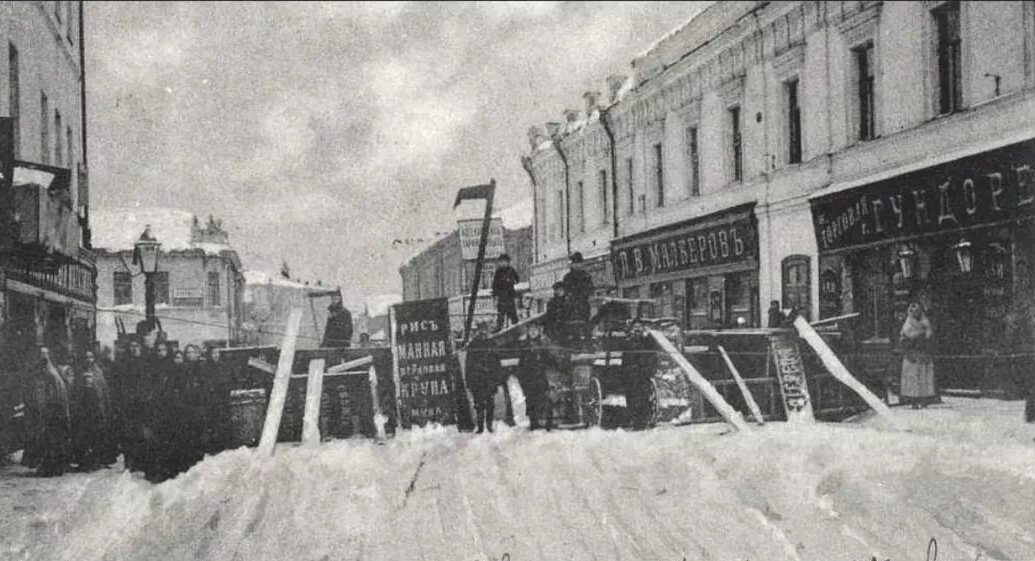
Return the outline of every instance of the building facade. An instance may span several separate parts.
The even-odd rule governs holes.
[[[84,101],[81,2],[0,2],[0,201],[0,334],[2,351],[0,376],[21,370],[35,357],[35,346],[43,344],[62,350],[68,342],[79,356],[95,339],[96,262],[90,248],[85,132],[83,125]]]
[[[851,323],[874,354],[893,349],[907,303],[924,303],[936,330],[936,353],[948,357],[935,362],[944,387],[982,386],[988,349],[1007,345],[1009,314],[1031,308],[1032,241],[1030,230],[1035,132],[1035,6],[1030,2],[921,2],[726,2],[713,5],[632,61],[633,79],[609,78],[607,99],[589,92],[586,112],[566,112],[566,122],[529,131],[533,149],[526,162],[536,192],[536,259],[532,287],[543,290],[568,251],[608,253],[613,283],[623,296],[656,299],[688,328],[724,328],[761,325],[767,304],[774,299],[812,319],[859,314]]]
[[[95,212],[97,268],[98,339],[104,345],[113,345],[121,326],[132,334],[138,322],[144,319],[146,307],[144,277],[133,263],[133,245],[147,226],[161,245],[156,276],[156,315],[169,339],[178,342],[181,347],[191,343],[209,346],[223,346],[236,343],[241,335],[245,281],[240,260],[221,222],[210,217],[206,225],[187,212],[171,209],[114,209]]]
[[[282,345],[290,312],[296,308],[302,310],[296,343],[296,349],[317,349],[321,347],[329,311],[328,307],[334,294],[341,294],[339,289],[300,281],[284,275],[271,275],[261,271],[244,271],[244,277],[246,282],[243,300],[244,312],[244,331],[241,344],[252,346]],[[350,309],[355,323],[356,313]]]
[[[462,331],[463,322],[469,302],[476,265],[476,260],[463,258],[459,231],[452,231],[405,262],[400,269],[404,301],[419,300],[444,297],[450,299],[450,312],[453,329]],[[532,226],[513,229],[502,227],[503,252],[507,254],[521,281],[517,288],[522,293],[527,290],[531,270],[532,254]],[[476,313],[479,319],[494,319],[496,314],[491,295],[491,287],[498,261],[490,258],[485,260],[481,274],[480,289]],[[528,313],[530,309],[525,301],[519,301],[519,315]]]

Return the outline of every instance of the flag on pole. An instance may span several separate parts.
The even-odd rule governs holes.
[[[494,187],[493,185],[489,184],[481,185],[461,188],[458,192],[454,204],[455,209],[463,200],[480,199],[488,199]]]

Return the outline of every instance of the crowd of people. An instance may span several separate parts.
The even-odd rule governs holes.
[[[35,470],[38,476],[57,476],[72,470],[89,471],[115,464],[122,453],[127,470],[142,472],[151,481],[167,480],[188,469],[207,454],[223,449],[228,426],[225,402],[229,392],[214,348],[206,351],[192,344],[180,349],[166,341],[156,324],[145,321],[138,324],[136,333],[122,338],[114,356],[95,345],[80,357],[75,357],[70,344],[55,351],[46,346],[39,347],[37,360],[30,369],[22,393],[27,410],[22,464]]]

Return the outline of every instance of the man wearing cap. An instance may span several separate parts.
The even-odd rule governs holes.
[[[499,263],[494,275],[492,285],[492,293],[496,300],[497,314],[497,331],[502,329],[507,318],[512,325],[518,323],[518,318],[515,301],[515,286],[519,281],[519,276],[516,270],[510,264],[511,260],[508,254],[504,253],[499,258]]]
[[[590,305],[589,301],[594,289],[591,277],[583,268],[583,257],[581,252],[574,252],[570,257],[571,269],[562,280],[568,298],[570,302],[571,321],[581,322],[581,326],[585,327],[590,318]]]

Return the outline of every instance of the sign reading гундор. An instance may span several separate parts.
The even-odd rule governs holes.
[[[920,235],[946,232],[1035,216],[1035,140],[1029,140],[973,156],[916,171],[816,199],[812,203],[815,232],[820,252]]]

